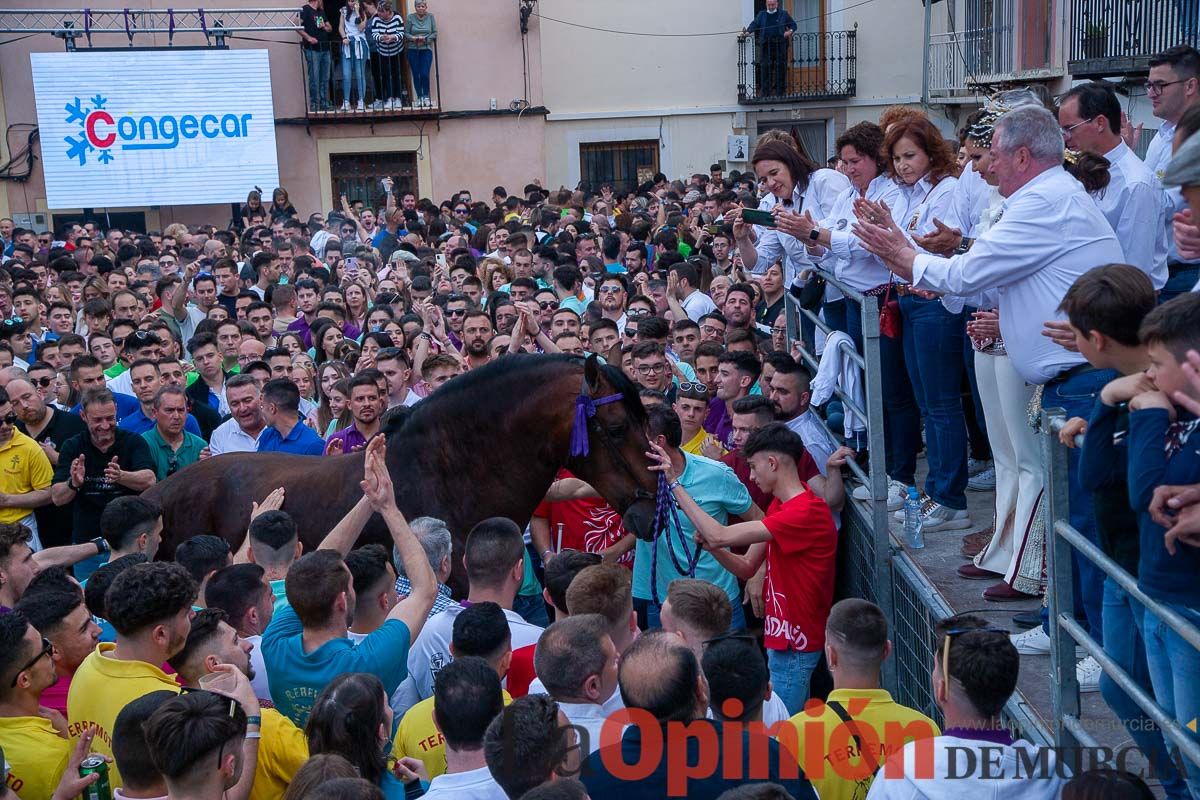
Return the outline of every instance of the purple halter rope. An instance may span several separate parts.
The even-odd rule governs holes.
[[[653,601],[657,607],[663,606],[657,591],[657,562],[658,542],[665,535],[667,539],[667,550],[676,572],[694,578],[696,569],[702,550],[698,543],[692,552],[679,522],[678,505],[671,493],[665,475],[660,473],[656,497],[656,509],[653,526],[654,533],[651,560],[651,590]],[[576,399],[574,419],[570,439],[569,454],[572,458],[589,455],[588,421],[595,416],[597,407],[619,401],[624,397],[619,393],[596,398],[590,396],[585,381]],[[672,523],[686,561],[686,567],[681,563],[670,542]]]

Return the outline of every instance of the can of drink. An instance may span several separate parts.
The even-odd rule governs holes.
[[[79,769],[82,778],[95,773],[100,775],[99,780],[84,789],[81,800],[112,800],[112,791],[109,779],[109,769],[106,761],[103,756],[94,755],[88,757],[81,762]]]

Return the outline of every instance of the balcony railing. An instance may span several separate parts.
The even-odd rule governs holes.
[[[960,3],[955,15],[975,24],[972,28],[930,34],[928,90],[932,99],[949,99],[971,97],[987,92],[989,86],[1012,81],[1054,77],[1063,73],[1053,57],[1051,4],[1038,2],[1026,4],[1023,0],[996,0],[990,3],[974,3],[969,0]]]
[[[440,110],[440,84],[436,41],[429,57],[427,93],[419,91],[418,80],[406,51],[388,57],[372,52],[361,63],[363,79],[361,92],[357,71],[359,65],[340,43],[332,42],[317,51],[299,47],[307,114],[309,121],[329,120],[336,121],[369,120],[390,117],[414,117],[436,115]]]
[[[1148,72],[1148,60],[1152,55],[1178,44],[1197,45],[1200,22],[1200,5],[1194,0],[1071,0],[1071,12],[1067,30],[1070,72],[1077,77],[1094,77],[1144,74]]]
[[[757,42],[753,36],[739,37],[739,102],[745,104],[815,100],[851,97],[856,93],[856,30],[816,33],[795,32],[789,43]]]

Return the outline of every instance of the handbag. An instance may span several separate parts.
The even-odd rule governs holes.
[[[879,326],[881,334],[893,339],[899,338],[902,333],[902,322],[899,301],[897,297],[893,297],[892,283],[889,283],[880,308]]]
[[[822,305],[824,299],[826,284],[826,279],[814,271],[806,283],[800,290],[799,303],[802,308],[814,312]]]

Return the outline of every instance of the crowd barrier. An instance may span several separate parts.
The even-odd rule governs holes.
[[[849,461],[851,475],[870,489],[871,501],[851,500],[852,486],[848,482],[839,540],[838,597],[860,597],[878,604],[889,621],[894,654],[883,664],[882,684],[898,703],[917,709],[942,725],[943,720],[932,693],[931,674],[936,642],[935,625],[956,612],[892,533],[887,508],[887,478],[884,459],[883,402],[880,365],[878,298],[864,296],[825,271],[817,270],[823,278],[857,306],[862,317],[863,353],[849,352],[849,356],[863,371],[865,409],[838,390],[836,395],[845,406],[866,418],[869,454],[866,471]],[[1053,744],[1052,733],[1018,693],[1006,704],[1004,721],[1024,738],[1038,745]],[[827,335],[831,329],[818,314],[801,307],[795,297],[787,293],[785,304],[789,343],[799,343],[801,360],[814,374],[820,359],[801,339],[801,319],[806,319]],[[830,431],[836,441],[844,441],[844,430]]]
[[[1098,662],[1106,675],[1134,701],[1161,729],[1170,748],[1178,748],[1177,763],[1179,754],[1191,764],[1184,765],[1190,769],[1200,768],[1200,743],[1185,727],[1189,721],[1178,721],[1108,656],[1102,647],[1076,619],[1072,587],[1073,553],[1088,560],[1119,585],[1137,602],[1194,647],[1200,650],[1200,630],[1177,613],[1146,596],[1138,587],[1137,579],[1069,524],[1067,449],[1059,440],[1059,434],[1067,418],[1063,409],[1043,409],[1041,421],[1045,470],[1045,498],[1046,528],[1049,533],[1047,561],[1050,618],[1052,723],[1054,744],[1063,747],[1099,748],[1098,743],[1081,717],[1080,699],[1075,667],[1075,644],[1079,645]]]

